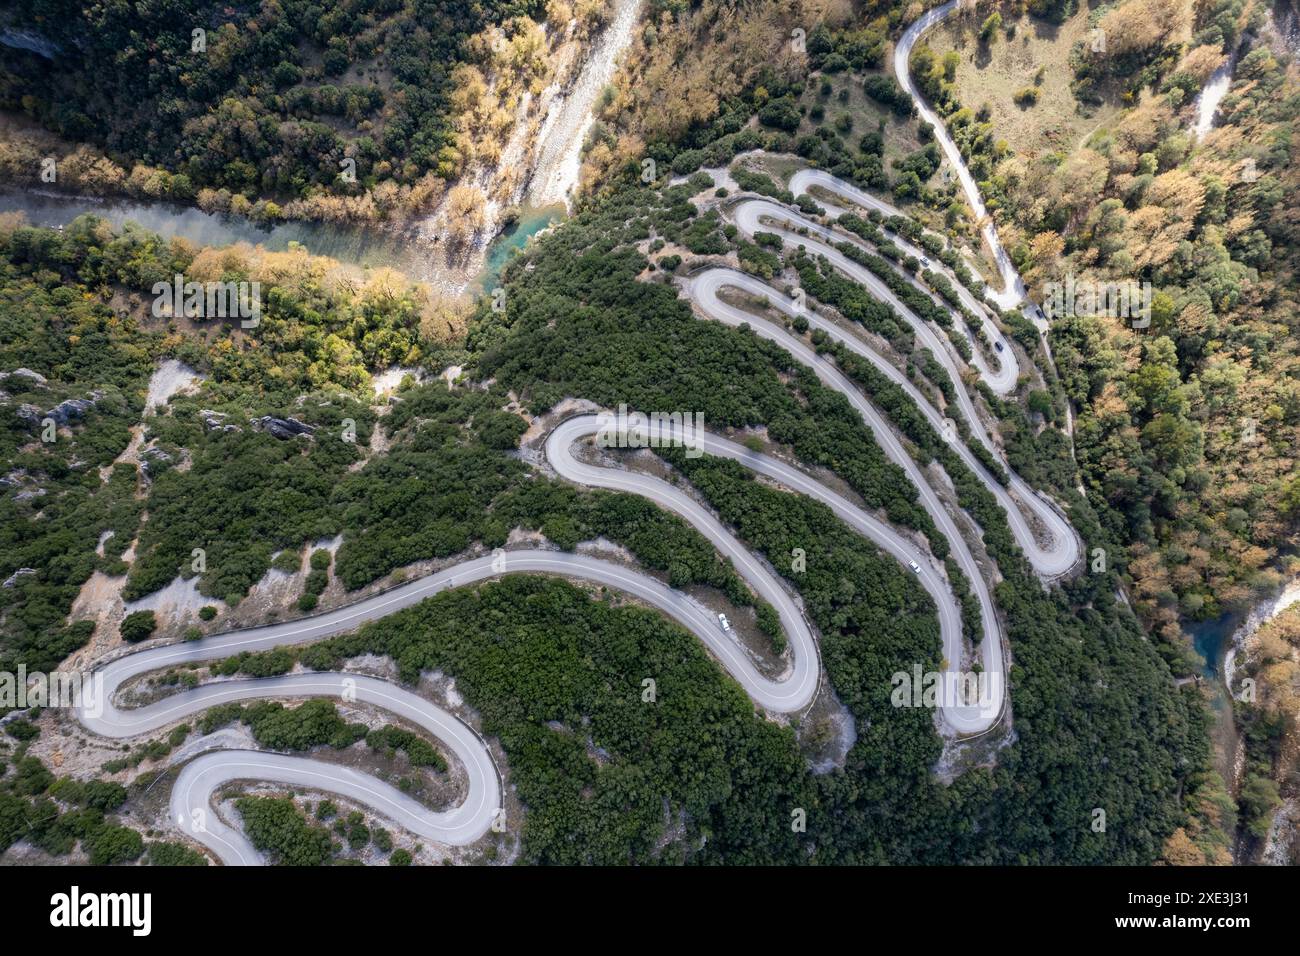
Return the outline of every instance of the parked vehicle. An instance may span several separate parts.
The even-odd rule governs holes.
[[[730,622],[725,614],[719,613],[717,616],[721,629],[725,632],[730,632],[731,628]]]

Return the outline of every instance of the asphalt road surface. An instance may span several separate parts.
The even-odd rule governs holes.
[[[474,558],[350,605],[303,619],[230,632],[183,644],[149,647],[119,656],[101,667],[102,696],[82,702],[77,715],[89,732],[116,739],[147,734],[226,702],[265,698],[323,697],[372,704],[414,723],[442,743],[464,774],[465,797],[453,808],[435,812],[366,773],[306,758],[243,749],[206,752],[185,765],[171,793],[170,810],[174,824],[231,865],[266,862],[242,833],[217,818],[211,796],[231,780],[268,781],[333,792],[365,805],[416,835],[453,846],[478,840],[501,818],[501,777],[483,740],[458,718],[417,694],[377,678],[345,673],[315,673],[216,681],[139,708],[119,708],[112,700],[117,689],[131,678],[166,667],[321,640],[399,611],[444,590],[516,573],[554,574],[618,589],[662,611],[696,635],[760,707],[775,712],[798,712],[815,699],[820,675],[816,641],[798,603],[762,561],[750,554],[709,511],[672,484],[652,476],[579,462],[571,453],[575,442],[594,439],[609,423],[594,414],[563,421],[547,439],[547,457],[559,475],[576,483],[637,493],[680,515],[710,540],[763,600],[776,609],[790,646],[790,666],[776,679],[761,674],[750,655],[699,602],[638,571],[593,556],[535,549],[501,552]],[[1002,642],[993,605],[977,565],[946,511],[882,417],[838,371],[795,337],[719,300],[716,292],[726,284],[759,295],[786,311],[792,305],[773,289],[739,273],[716,268],[691,279],[687,291],[708,316],[730,324],[749,323],[762,335],[784,346],[854,404],[889,455],[907,471],[925,506],[952,544],[954,554],[980,600],[984,634],[980,649],[986,671],[1003,675]],[[704,432],[702,450],[737,462],[823,504],[905,566],[916,563],[918,580],[936,604],[946,660],[962,661],[961,609],[937,563],[912,540],[788,463]],[[737,225],[750,236],[759,227],[822,254],[910,321],[925,345],[947,366],[973,433],[996,453],[963,386],[950,345],[902,305],[879,279],[826,243],[844,238],[768,200],[747,200],[735,208]],[[959,441],[955,450],[999,498],[1019,543],[1041,575],[1060,575],[1075,563],[1081,545],[1060,510],[1013,476],[1009,495]],[[917,94],[905,67],[912,45],[923,32],[952,11],[951,3],[929,12],[909,28],[895,52],[895,72],[938,138],[978,216],[986,216],[977,187],[938,118]],[[949,697],[939,712],[958,734],[980,733],[998,721],[1005,697],[1005,681],[997,681],[995,699],[966,704]],[[910,393],[933,426],[943,431],[944,422],[908,380],[858,340],[810,312],[808,321],[867,359]],[[857,204],[894,216],[899,210],[824,173],[800,173],[799,192],[814,183]],[[1007,290],[993,298],[1006,308],[1022,303],[1025,291],[989,220],[982,231],[994,252]],[[1014,387],[1018,370],[1009,348],[995,371],[985,366],[977,348],[975,367],[991,388],[1004,393]],[[1049,533],[1047,546],[1039,546],[1020,506],[1030,507]],[[899,246],[918,258],[923,254],[900,239]],[[804,237],[781,224],[809,230]]]
[[[316,641],[345,632],[413,605],[444,590],[516,573],[552,574],[615,588],[660,610],[702,639],[760,706],[781,712],[805,707],[817,690],[818,668],[813,635],[787,595],[778,606],[795,654],[794,676],[782,682],[771,681],[760,675],[738,643],[722,631],[715,615],[694,600],[651,577],[610,561],[566,552],[530,549],[498,552],[472,559],[342,608],[303,619],[224,633],[197,641],[151,647],[118,657],[95,671],[102,679],[102,693],[94,700],[83,700],[76,714],[87,730],[108,738],[128,738],[156,731],[223,703],[252,699],[321,697],[368,702],[412,721],[444,744],[466,772],[468,794],[460,806],[440,814],[420,808],[426,825],[413,831],[455,846],[475,841],[487,831],[501,805],[499,778],[488,749],[470,728],[428,700],[385,681],[354,674],[316,673],[212,682],[139,708],[119,708],[112,697],[127,680],[159,669]],[[277,775],[249,774],[249,751],[221,751],[200,757],[181,774],[187,787],[173,789],[171,812],[175,823],[229,864],[255,861],[258,855],[218,820],[206,798],[225,781],[244,778],[299,782],[308,768],[317,787],[352,797],[388,816],[395,806],[416,813],[411,800],[394,801],[397,795],[363,775],[345,775],[335,765],[275,754],[258,754],[257,769],[281,768]],[[756,576],[752,582],[764,593],[778,598],[779,587]],[[740,572],[758,568],[750,559]],[[363,777],[373,793],[357,785]]]
[[[993,253],[1004,286],[1003,291],[992,296],[1003,309],[1021,307],[1026,298],[1026,287],[998,237],[996,227],[984,204],[974,177],[968,169],[958,148],[949,135],[943,121],[918,92],[908,67],[912,49],[921,36],[957,9],[956,0],[951,1],[928,11],[907,28],[895,48],[893,64],[897,81],[913,100],[921,120],[933,126],[935,136],[946,158],[955,171],[964,194],[977,222],[982,223],[981,234]]]
[[[971,430],[998,457],[1009,477],[1008,485],[1002,485],[958,436],[953,428],[908,377],[857,336],[806,308],[800,313],[792,299],[758,279],[730,269],[715,268],[699,274],[684,283],[688,295],[706,315],[732,325],[748,323],[762,336],[781,345],[815,371],[824,382],[846,396],[860,411],[887,452],[907,470],[916,467],[880,415],[863,402],[860,388],[848,381],[835,363],[822,357],[792,333],[764,322],[755,323],[755,315],[721,301],[718,294],[723,287],[733,287],[765,301],[788,315],[802,314],[808,323],[869,362],[908,394],[938,434],[948,438],[954,451],[998,500],[1019,545],[1039,575],[1050,580],[1068,572],[1079,561],[1083,544],[1059,506],[1026,483],[1002,459],[974,411],[974,403],[955,367],[948,370]],[[1026,512],[1027,509],[1044,533],[1041,543]],[[921,482],[922,496],[925,500],[928,485]],[[914,316],[909,321],[930,328]]]
[[[924,345],[934,352],[937,359],[954,368],[960,359],[946,334],[941,334],[915,315],[879,276],[836,249],[836,243],[847,242],[864,249],[868,248],[858,237],[836,232],[773,200],[754,198],[739,202],[729,210],[737,227],[749,237],[757,230],[777,234],[791,247],[804,246],[811,252],[826,256],[834,266],[868,289],[874,297],[890,305],[915,328]],[[996,369],[989,366],[978,345],[969,334],[964,316],[954,311],[954,328],[966,335],[973,353],[972,364],[984,382],[998,394],[1008,394],[1016,388],[1019,371],[1013,352],[1000,330],[986,319],[985,325],[990,342],[1003,342],[1003,351],[998,353],[1001,362]],[[931,295],[918,281],[908,278],[913,285]]]

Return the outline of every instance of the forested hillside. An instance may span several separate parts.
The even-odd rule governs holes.
[[[1183,794],[1205,784],[1205,712],[1195,690],[1175,688],[1168,669],[1114,593],[1114,573],[1087,576],[1055,597],[1044,593],[1012,543],[1003,518],[981,489],[967,488],[962,501],[977,515],[1005,580],[997,590],[1017,656],[1012,695],[1019,742],[999,757],[997,770],[969,771],[947,788],[929,772],[940,747],[927,720],[890,705],[886,678],[917,649],[886,638],[872,622],[883,590],[844,583],[863,580],[861,540],[825,524],[817,507],[764,488],[728,462],[673,460],[745,540],[768,555],[777,569],[797,542],[818,541],[830,576],[790,575],[821,630],[827,671],[858,722],[860,736],[844,769],[818,778],[817,859],[829,862],[1149,862],[1160,854],[1164,838],[1184,820]],[[801,459],[831,464],[867,499],[888,506],[887,487],[852,467],[863,455],[826,457],[780,407],[744,398],[753,374],[733,375],[759,340],[700,321],[663,284],[642,282],[646,260],[631,248],[657,219],[653,193],[624,192],[573,220],[508,272],[507,310],[471,332],[471,346],[485,349],[479,369],[518,388],[536,412],[563,395],[631,396],[648,407],[702,407],[715,424],[766,425],[769,434],[792,445]],[[1097,805],[1127,821],[1118,831],[1099,835],[1078,822]],[[810,406],[854,418],[837,396],[818,400],[818,388],[795,374]],[[1085,525],[1085,536],[1096,542],[1105,532]]]
[[[200,589],[232,601],[269,565],[274,550],[335,529],[345,531],[336,573],[354,587],[401,563],[456,552],[476,538],[491,546],[512,526],[537,527],[562,546],[599,533],[624,542],[650,567],[673,568],[674,582],[711,581],[736,592],[705,555],[683,566],[691,536],[665,549],[665,532],[678,524],[635,498],[613,511],[584,504],[607,500],[530,480],[511,492],[520,468],[490,449],[512,446],[519,431],[494,424],[509,386],[535,415],[566,394],[704,409],[713,426],[761,425],[807,460],[834,465],[857,490],[900,522],[925,523],[847,405],[748,333],[698,321],[667,285],[642,281],[639,210],[652,218],[680,208],[681,192],[628,192],[565,226],[507,274],[506,312],[481,311],[470,338],[477,376],[497,378],[495,390],[452,396],[440,385],[409,393],[386,425],[401,441],[351,478],[335,472],[363,449],[323,438],[346,406],[306,404],[322,438],[283,460],[283,442],[266,434],[207,431],[197,413],[222,398],[230,421],[284,407],[288,392],[310,390],[310,362],[289,382],[274,368],[245,363],[260,352],[251,340],[220,335],[206,353],[186,336],[133,330],[101,305],[86,318],[137,350],[125,393],[137,403],[149,356],[175,349],[213,376],[196,398],[177,399],[146,430],[147,439],[194,462],[187,470],[165,469],[146,485],[143,506],[167,518],[144,524],[127,586],[147,592],[184,564],[194,534],[231,553],[210,563]],[[773,842],[757,811],[779,820],[793,794],[808,805],[819,860],[937,862],[946,860],[1149,861],[1180,818],[1179,791],[1194,785],[1205,747],[1196,695],[1175,690],[1167,670],[1111,595],[1110,576],[1091,578],[1067,598],[1046,596],[1024,567],[995,510],[973,501],[1007,578],[1000,590],[1020,663],[1012,689],[1020,740],[992,770],[971,770],[947,788],[928,769],[939,753],[928,712],[891,707],[885,675],[934,654],[933,624],[901,569],[831,521],[823,508],[760,486],[731,467],[682,460],[674,462],[751,545],[775,559],[795,542],[816,542],[818,574],[794,579],[822,632],[832,682],[857,719],[861,733],[844,769],[815,779],[795,767],[795,742],[779,734],[761,746],[768,758],[709,756],[708,767],[747,776],[742,789],[663,794],[716,836],[707,845],[709,858],[773,862],[802,858],[794,843]],[[647,775],[646,755],[624,749],[597,724],[593,732],[620,757],[608,767],[585,769],[581,755],[566,783],[553,776],[555,735],[541,724],[601,706],[582,697],[491,722],[530,801],[524,851],[537,859],[576,859],[558,835],[576,822],[573,803],[584,779],[612,782],[623,766],[648,779],[689,779],[686,771]],[[138,235],[116,239],[89,224],[65,235],[15,228],[8,239],[12,287],[30,299],[9,321],[57,321],[39,309],[38,282],[63,286],[106,251],[130,249],[135,269],[177,251]],[[517,678],[501,687],[471,658],[442,656],[426,627],[414,643],[393,646],[404,628],[387,624],[363,631],[347,648],[392,651],[405,668],[443,666],[456,673],[468,698],[485,716],[547,688],[518,685],[528,675],[566,669],[569,652],[553,636],[526,653],[496,652]],[[42,601],[57,616],[93,566],[119,574],[122,566],[94,556],[95,539],[110,523],[80,510],[64,550],[81,556]],[[296,500],[276,506],[271,526],[216,514],[245,487],[279,467],[292,467],[274,485]],[[62,512],[102,479],[74,464],[67,491],[50,464],[30,460],[27,471],[48,493],[10,506]],[[649,816],[636,828],[611,831],[582,860],[659,856]],[[136,468],[116,465],[127,494],[121,535],[136,533]],[[1104,838],[1088,831],[1088,812],[1100,803],[1123,825]],[[13,632],[10,653],[65,653],[30,642]],[[76,355],[42,365],[75,380]],[[714,683],[722,679],[692,640],[682,639]],[[97,434],[101,421],[93,416],[71,429],[77,437]],[[568,615],[575,639],[604,640]],[[448,635],[469,633],[431,609]],[[583,354],[570,338],[581,330],[595,354]],[[102,454],[109,462],[127,439],[125,430]],[[9,622],[28,614],[26,601],[6,610]],[[38,578],[8,593],[35,597]],[[15,515],[6,528],[41,527]],[[346,363],[322,371],[338,384]],[[375,479],[396,494],[374,498]],[[285,524],[287,514],[302,514],[306,525]],[[660,807],[660,796],[645,793],[645,807]],[[664,652],[662,633],[644,646]],[[1071,601],[1093,604],[1081,619]],[[446,598],[456,604],[474,600],[468,592]],[[48,335],[68,348],[74,335]],[[264,334],[278,334],[273,312]],[[213,494],[212,481],[234,484]],[[607,335],[589,335],[603,321]]]
[[[767,719],[687,629],[608,590],[532,575],[455,588],[339,637],[157,676],[160,693],[214,678],[332,669],[377,654],[405,686],[444,674],[500,754],[523,823],[482,852],[535,863],[1134,864],[1227,861],[1238,810],[1211,764],[1210,713],[1184,629],[1246,605],[1295,569],[1300,519],[1300,342],[1294,137],[1300,99],[1295,63],[1269,46],[1261,8],[1250,0],[1127,0],[1085,14],[1117,42],[1106,62],[1081,45],[1042,65],[1083,109],[1107,107],[1082,137],[1021,155],[999,137],[995,109],[959,97],[961,59],[918,44],[912,69],[966,156],[1032,298],[1065,279],[1151,283],[1150,325],[1097,315],[1054,316],[1045,348],[1029,318],[997,312],[1024,372],[1003,394],[946,372],[895,309],[822,258],[727,221],[738,191],[769,197],[829,226],[822,195],[792,195],[791,172],[814,165],[900,205],[913,218],[844,214],[836,247],[973,356],[947,305],[962,301],[935,264],[906,260],[884,231],[908,235],[978,296],[997,276],[934,136],[888,71],[891,45],[923,5],[649,0],[625,68],[599,101],[576,211],[511,259],[477,307],[452,304],[391,270],[356,271],[297,250],[207,249],[85,216],[60,231],[0,219],[0,670],[43,669],[149,638],[187,639],[338,606],[455,560],[526,541],[570,552],[591,541],[763,628],[775,617],[697,529],[637,495],[580,489],[547,471],[537,437],[564,400],[700,412],[709,429],[809,468],[944,561],[954,549],[849,400],[755,330],[704,320],[680,290],[705,265],[727,265],[792,291],[884,351],[943,415],[967,385],[1011,467],[1063,506],[1089,557],[1062,580],[1044,581],[1025,558],[997,500],[897,385],[807,324],[746,300],[757,322],[774,320],[838,366],[889,419],[963,523],[1008,639],[1009,718],[990,739],[945,746],[931,710],[893,706],[890,674],[943,663],[935,607],[912,573],[818,505],[726,460],[661,449],[636,461],[698,497],[797,594],[817,634],[825,682],[816,715]],[[12,20],[49,46],[0,49],[0,103],[57,134],[83,184],[273,219],[288,214],[426,207],[472,161],[491,162],[520,96],[537,84],[542,20],[598,22],[591,4],[265,1],[250,10],[190,3],[100,7],[40,0]],[[83,852],[96,862],[196,862],[183,846],[146,842],[116,816],[138,807],[189,723],[63,780],[34,753],[53,718],[10,721],[0,764],[0,851],[22,840],[51,857]],[[1294,761],[1295,616],[1264,630],[1246,665],[1264,691],[1258,706],[1235,708],[1247,746],[1241,823],[1261,841],[1281,795],[1271,780]],[[288,751],[359,745],[421,761],[422,782],[447,782],[440,751],[397,727],[368,734],[325,706],[214,709],[197,730],[241,723],[261,745]],[[242,798],[236,808],[257,847],[288,863],[355,860],[373,832],[332,812],[306,817],[292,800]],[[254,329],[157,314],[149,290],[175,276],[261,283],[263,317]],[[1081,15],[1072,3],[974,4],[957,26],[985,51]],[[88,586],[104,587],[117,613],[181,580],[204,605],[195,615],[86,613]],[[1189,95],[1230,54],[1240,57],[1216,129],[1194,137]],[[146,413],[149,380],[162,359],[184,361],[196,381]],[[0,146],[0,170],[27,168],[40,153],[33,138]],[[249,599],[277,572],[294,580],[292,597],[266,609]],[[952,561],[945,564],[972,637],[980,610]],[[827,712],[842,720],[848,755],[812,766],[836,732]],[[640,681],[654,674],[666,707],[639,706]],[[974,454],[1001,485],[1008,470],[983,446]],[[381,398],[373,383],[391,372],[407,378]],[[791,808],[807,811],[807,834],[790,830]],[[356,159],[357,182],[338,178],[342,160]],[[1032,125],[1037,95],[1014,105]],[[207,48],[191,49],[197,19]]]
[[[62,186],[88,192],[118,192],[183,201],[273,220],[283,214],[373,219],[395,210],[415,212],[435,202],[472,156],[473,143],[458,119],[466,104],[467,67],[519,77],[515,99],[544,68],[536,24],[547,17],[542,0],[505,0],[483,4],[436,0],[355,0],[323,4],[309,0],[265,0],[246,9],[203,0],[158,4],[87,5],[76,0],[40,0],[11,10],[7,26],[40,42],[0,47],[0,107],[27,114],[68,143],[94,147],[65,157]],[[38,181],[41,156],[22,140],[10,145],[2,167],[11,179]]]
[[[674,520],[637,498],[618,502],[526,481],[523,466],[506,458],[524,424],[503,409],[503,392],[449,394],[444,384],[407,392],[383,426],[403,440],[373,460],[368,449],[376,417],[364,399],[373,372],[397,362],[435,361],[449,331],[422,291],[385,272],[357,286],[328,262],[301,254],[248,259],[237,253],[200,252],[133,229],[119,235],[88,217],[62,233],[10,225],[0,235],[4,261],[2,368],[42,368],[39,378],[6,375],[4,550],[0,579],[26,568],[38,569],[3,590],[3,660],[48,670],[90,636],[84,622],[60,628],[80,587],[94,570],[127,577],[123,592],[128,601],[149,595],[181,574],[191,575],[190,550],[202,546],[212,558],[198,580],[201,593],[234,605],[269,568],[276,552],[348,530],[336,570],[349,591],[414,561],[457,553],[477,539],[497,547],[513,526],[546,527],[553,538],[566,542],[603,534],[629,543],[650,565],[672,572],[677,582],[708,581],[747,601],[743,587],[701,555],[707,553]],[[227,278],[252,274],[267,281],[265,314],[256,331],[154,319],[139,309],[139,292],[176,268],[200,276],[216,257]],[[209,377],[197,394],[179,397],[141,426],[145,386],[158,356],[184,358]],[[17,410],[85,396],[94,400],[60,423],[57,441],[41,441]],[[268,413],[304,423],[320,440],[290,441],[250,425]],[[142,453],[126,456],[133,426],[141,431]],[[135,555],[129,565],[119,558],[130,545]],[[343,439],[347,419],[356,433]]]
[[[1296,450],[1300,443],[1300,331],[1296,323],[1297,234],[1289,196],[1299,184],[1291,147],[1300,93],[1294,73],[1266,47],[1258,5],[1224,2],[1181,11],[1184,32],[1153,33],[1143,48],[1148,66],[1133,108],[1071,153],[1052,153],[1030,162],[1012,156],[986,168],[1008,243],[1032,287],[1073,280],[1149,282],[1153,291],[1150,327],[1136,329],[1120,318],[1070,316],[1054,324],[1053,339],[1061,379],[1079,411],[1075,440],[1085,482],[1117,535],[1129,543],[1128,567],[1139,612],[1147,625],[1177,633],[1179,621],[1211,619],[1276,585],[1286,556],[1295,553],[1300,516]],[[1252,48],[1241,56],[1216,129],[1199,141],[1187,129],[1188,60],[1206,51],[1232,52],[1248,30]],[[1156,13],[1136,1],[1121,10],[1141,24]],[[1107,59],[1116,75],[1136,76]],[[1126,43],[1146,35],[1127,31]]]
[[[1300,98],[1294,63],[1264,4],[1229,0],[1195,3],[1135,0],[1086,12],[1086,31],[1028,67],[1038,73],[1010,113],[958,97],[957,72],[970,69],[965,86],[976,90],[986,74],[963,63],[962,47],[939,56],[923,44],[912,53],[912,69],[970,163],[1014,260],[1039,300],[1063,284],[1147,283],[1151,291],[1149,322],[1080,312],[1055,317],[1050,338],[1062,384],[1077,412],[1074,442],[1084,484],[1103,522],[1125,546],[1119,555],[1143,627],[1176,645],[1190,627],[1243,611],[1295,573],[1300,530],[1300,488],[1296,452],[1300,438],[1300,328],[1296,322],[1297,233],[1290,195],[1298,185],[1293,143]],[[1286,779],[1294,757],[1277,749],[1287,725],[1272,704],[1258,720],[1249,702],[1237,705],[1247,723],[1251,768],[1240,783],[1242,819],[1257,839],[1270,814],[1267,773]],[[1030,41],[1023,35],[1041,22],[1021,19],[1017,5],[979,5],[954,25],[981,63]],[[1056,122],[1036,101],[1046,71],[1067,80],[1084,134],[1073,142],[1021,135],[1034,146],[1028,155],[1009,150],[999,123],[1040,130]],[[1230,86],[1210,127],[1199,132],[1198,93],[1216,69],[1233,62]],[[1055,24],[1077,16],[1072,4],[1030,5],[1030,11]],[[1200,859],[1180,831],[1168,850],[1181,861]],[[1236,818],[1206,804],[1207,818],[1232,833]]]

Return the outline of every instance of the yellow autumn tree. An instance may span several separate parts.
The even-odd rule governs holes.
[[[1105,37],[1107,54],[1119,56],[1185,41],[1190,35],[1192,13],[1190,0],[1130,0],[1102,17],[1099,26]]]
[[[1220,67],[1227,59],[1219,44],[1205,44],[1190,49],[1180,61],[1176,71],[1188,73],[1199,83],[1204,83],[1214,71]]]
[[[486,198],[479,187],[466,183],[459,183],[448,192],[445,208],[445,216],[448,239],[454,243],[466,241],[483,226]]]

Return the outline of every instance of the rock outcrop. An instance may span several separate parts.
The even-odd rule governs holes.
[[[311,436],[314,432],[314,427],[298,420],[293,418],[280,418],[268,415],[260,418],[249,419],[253,429],[260,431],[264,431],[277,439],[286,440],[302,435]]]

